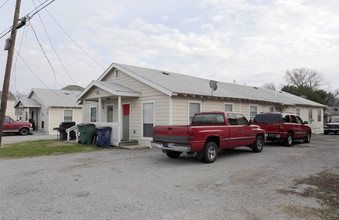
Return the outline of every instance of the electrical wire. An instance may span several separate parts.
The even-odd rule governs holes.
[[[55,81],[56,84],[57,82],[59,86],[62,86],[58,83],[56,75],[56,72],[53,66],[46,53],[42,46],[41,42],[40,41],[34,28],[33,27],[32,23],[30,21],[30,25],[33,31],[35,37],[38,43],[41,50],[42,50],[43,54],[50,66],[52,70],[52,71]]]
[[[40,15],[39,13],[38,15],[40,20],[45,31],[47,37],[50,43],[55,54],[64,70],[67,74],[71,80],[74,84],[77,84],[73,79],[63,63],[52,42],[46,27],[44,24],[43,20]],[[32,1],[35,7],[35,1],[33,0]]]
[[[16,70],[16,65],[18,60],[18,56],[17,56],[14,63],[14,69],[13,74],[14,72],[14,84],[15,92],[17,92],[17,80],[16,76],[17,76],[16,72],[17,68]],[[18,50],[18,52],[19,54],[22,46],[22,45],[25,33],[26,29],[27,30],[25,25],[23,32],[20,42]]]
[[[37,7],[30,12],[25,16],[23,17],[26,17],[27,21],[25,22],[27,22],[32,18],[39,12],[55,1],[56,0],[51,0],[52,1],[48,2],[49,0],[46,0]],[[13,26],[10,27],[1,33],[7,32],[6,33],[2,35],[0,34],[1,35],[0,39],[1,39],[6,35],[12,30]],[[34,13],[31,15],[29,14]],[[46,4],[47,1],[48,3]]]
[[[59,27],[67,36],[79,49],[83,52],[95,63],[102,68],[105,69],[105,67],[100,64],[90,55],[72,38],[66,31],[56,20],[49,12],[47,9],[45,9],[46,11],[52,19]]]
[[[53,90],[48,87],[34,72],[28,65],[24,60],[21,55],[20,55],[16,49],[15,50],[17,54],[17,55],[23,63],[27,68],[41,83],[48,89],[56,95],[63,99],[70,101],[74,102],[73,101],[75,100],[68,99],[64,97],[61,96]]]
[[[0,9],[7,3],[10,1],[8,0],[7,1],[3,3],[0,7]]]
[[[45,5],[44,4],[50,0],[46,0],[46,1],[42,3],[37,7],[29,13],[28,12],[29,19],[34,18],[32,17],[43,9],[47,7],[49,5],[55,1],[56,0],[51,0],[50,2]],[[43,4],[44,6],[31,15],[29,16],[29,14],[30,14],[38,8],[42,6]]]

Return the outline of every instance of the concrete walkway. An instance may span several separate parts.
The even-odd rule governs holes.
[[[2,145],[10,144],[15,143],[26,141],[37,140],[56,139],[57,139],[57,136],[55,135],[49,135],[45,133],[38,131],[33,131],[31,134],[23,136],[18,134],[4,134],[2,137]]]

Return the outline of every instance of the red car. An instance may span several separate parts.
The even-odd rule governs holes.
[[[270,112],[268,113],[263,113],[257,114],[251,123],[259,126],[266,131],[267,135],[267,140],[280,140],[284,141],[285,145],[290,146],[292,145],[295,139],[299,139],[304,140],[305,144],[310,142],[312,132],[310,127],[307,124],[309,123],[306,121],[302,121],[302,119],[297,115],[289,113],[284,113]]]
[[[164,126],[155,126],[153,130],[153,140],[151,143],[152,148],[162,149],[162,150],[169,158],[177,158],[184,152],[189,154],[196,153],[198,157],[202,158],[204,162],[211,163],[216,160],[219,149],[230,149],[242,146],[248,146],[255,152],[260,152],[262,151],[265,139],[265,131],[258,126],[249,124],[248,120],[240,113],[226,112],[201,112],[195,114],[190,125]]]
[[[26,135],[31,131],[33,130],[32,125],[31,123],[25,122],[18,122],[14,121],[11,117],[7,116],[5,116],[3,127],[3,133],[19,133],[22,135]]]

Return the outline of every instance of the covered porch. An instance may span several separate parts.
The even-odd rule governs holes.
[[[132,113],[136,101],[140,96],[140,92],[131,89],[116,83],[110,82],[101,82],[93,81],[80,95],[78,100],[82,105],[82,123],[92,123],[96,125],[96,127],[112,127],[111,141],[111,145],[119,146],[125,142],[133,141],[130,134],[131,128],[131,111]]]
[[[39,129],[44,127],[43,122],[40,117],[41,115],[41,108],[42,108],[41,104],[36,101],[35,99],[25,98],[21,98],[14,104],[16,119],[20,121],[26,121],[32,123],[34,131],[35,130],[39,130]]]

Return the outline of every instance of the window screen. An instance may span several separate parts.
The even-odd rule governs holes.
[[[144,103],[143,106],[143,137],[153,137],[154,118],[154,103]]]

